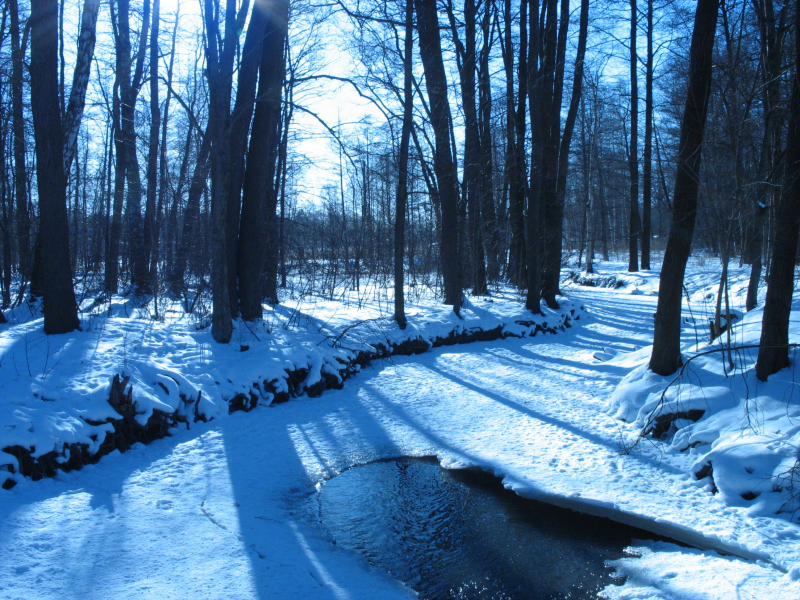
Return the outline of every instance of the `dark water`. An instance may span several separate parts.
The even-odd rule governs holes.
[[[537,600],[597,598],[597,592],[613,581],[605,561],[620,558],[632,539],[653,539],[652,534],[607,520],[521,498],[503,487],[495,476],[476,471],[449,471],[441,468],[434,460],[402,459],[357,466],[324,483],[318,496],[320,518],[338,544],[365,555],[370,563],[383,569],[418,592],[426,600],[455,599]]]

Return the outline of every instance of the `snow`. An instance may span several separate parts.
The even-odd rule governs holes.
[[[621,265],[604,263],[596,268],[627,283],[617,287],[564,287],[581,319],[559,333],[435,348],[423,354],[372,362],[337,390],[274,405],[262,385],[297,367],[309,368],[306,387],[335,371],[358,350],[415,338],[430,341],[458,329],[531,331],[519,299],[507,292],[487,301],[472,297],[461,322],[447,309],[426,301],[409,308],[410,326],[404,333],[392,326],[377,302],[359,307],[319,299],[290,302],[266,314],[263,330],[238,329],[232,345],[220,346],[185,317],[159,322],[124,316],[136,312],[117,298],[109,315],[84,317],[84,332],[44,338],[37,318],[0,329],[0,448],[16,443],[44,453],[72,440],[94,445],[110,424],[90,425],[113,415],[107,400],[110,378],[117,373],[131,377],[138,412],[182,410],[180,396],[201,401],[200,412],[212,420],[176,426],[169,437],[106,456],[97,464],[36,482],[8,473],[19,484],[0,494],[0,598],[411,598],[414,594],[355,554],[337,547],[305,507],[319,485],[352,465],[399,456],[436,456],[445,467],[480,467],[495,473],[518,494],[620,520],[691,543],[697,548],[638,541],[614,567],[628,580],[603,592],[610,598],[800,598],[800,530],[787,506],[789,489],[772,490],[797,457],[798,431],[791,369],[756,387],[750,356],[738,356],[736,375],[726,376],[719,353],[695,359],[690,374],[668,390],[666,409],[696,407],[705,410],[699,421],[677,420],[663,441],[645,437],[628,453],[668,381],[646,372],[658,283],[657,271],[625,276]],[[717,266],[694,264],[687,279],[690,301],[683,337],[687,356],[705,349],[706,319],[715,302]],[[755,336],[761,318],[756,310],[733,322],[734,343],[741,344]],[[258,409],[228,414],[226,403],[237,393],[259,393]],[[740,310],[745,271],[731,268],[731,292]],[[695,479],[695,472],[710,461],[714,478]],[[2,462],[18,469],[14,456],[4,454]],[[560,314],[551,312],[544,319],[556,325]],[[741,497],[746,492],[760,493],[752,501]]]

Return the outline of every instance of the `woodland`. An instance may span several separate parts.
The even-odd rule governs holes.
[[[393,289],[395,321],[405,327],[404,297],[418,289],[433,290],[458,316],[465,292],[481,297],[506,282],[523,292],[528,311],[557,308],[561,268],[571,262],[590,274],[596,257],[626,252],[631,273],[663,259],[651,370],[665,376],[681,366],[679,339],[683,274],[693,245],[718,256],[722,269],[714,329],[720,335],[728,314],[723,302],[728,263],[753,265],[746,308],[755,307],[759,283],[766,274],[768,289],[758,369],[761,380],[788,364],[788,323],[797,242],[800,121],[796,61],[798,29],[796,3],[771,0],[631,0],[627,2],[478,0],[394,2],[374,0],[218,2],[9,0],[3,5],[0,38],[0,216],[3,309],[42,299],[45,333],[64,333],[79,327],[79,305],[90,297],[96,307],[118,293],[134,296],[158,320],[160,299],[180,300],[183,309],[208,321],[216,342],[229,343],[235,322],[261,320],[264,302],[275,306],[288,285],[331,296],[373,284]]]

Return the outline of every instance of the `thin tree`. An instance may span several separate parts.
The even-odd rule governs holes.
[[[630,83],[631,100],[630,113],[630,138],[628,162],[630,177],[629,243],[629,259],[628,272],[635,272],[639,270],[638,263],[638,238],[640,234],[640,222],[638,205],[639,187],[638,141],[638,64],[637,43],[638,13],[636,0],[630,0]]]
[[[412,57],[413,47],[413,0],[406,0],[406,12],[403,62],[404,74],[403,116],[400,145],[398,159],[398,183],[396,197],[394,239],[394,317],[400,329],[405,329],[407,323],[404,308],[404,267],[405,225],[408,191],[408,165],[411,130],[413,126],[413,91],[412,87],[413,71]]]
[[[96,40],[96,26],[100,5],[100,0],[85,0],[82,13],[75,68],[73,75],[73,81],[64,120],[64,167],[65,173],[69,173],[77,150],[77,141],[84,110]]]
[[[646,35],[645,98],[645,125],[642,174],[642,217],[641,240],[641,269],[650,270],[651,236],[652,174],[653,102],[654,53],[653,48],[653,0],[647,0]]]
[[[20,267],[23,277],[31,277],[31,271],[30,218],[28,208],[28,191],[27,182],[25,129],[23,99],[23,64],[24,48],[20,38],[20,25],[17,0],[9,0],[8,5],[10,20],[12,70],[11,79],[12,109],[12,128],[14,136],[13,146],[14,160],[14,176],[16,203],[16,228]]]
[[[785,154],[787,183],[782,191],[777,211],[772,260],[762,323],[762,331],[756,367],[756,373],[759,380],[766,381],[769,376],[789,365],[789,321],[793,294],[798,234],[800,230],[800,67],[800,24],[795,24],[795,69],[791,78],[792,88],[788,140]]]
[[[152,9],[152,20],[149,63],[150,61],[150,121],[149,142],[146,173],[147,183],[143,236],[144,253],[148,266],[158,240],[156,232],[156,202],[158,191],[158,167],[161,114],[159,99],[159,85],[158,68],[160,51],[158,38],[160,27],[160,0],[153,0]],[[154,273],[149,274],[151,292],[156,293]]]
[[[147,273],[147,261],[144,254],[141,207],[141,179],[136,149],[135,106],[143,80],[146,43],[150,14],[150,0],[144,0],[142,28],[140,35],[135,67],[132,75],[133,59],[131,53],[130,0],[119,0],[111,3],[111,9],[116,55],[114,95],[112,113],[116,154],[116,164],[113,205],[105,265],[105,288],[107,293],[116,293],[119,283],[119,255],[123,226],[123,206],[127,217],[132,269],[132,283],[146,288],[149,284]]]
[[[783,121],[782,111],[778,109],[781,94],[783,46],[786,29],[785,24],[789,3],[784,4],[779,13],[775,14],[773,0],[753,0],[759,28],[760,58],[761,63],[764,130],[759,161],[759,183],[757,187],[756,200],[753,204],[751,225],[745,251],[745,260],[751,264],[751,271],[745,305],[748,312],[757,306],[758,288],[761,279],[765,213],[772,202],[774,191],[773,173],[779,149],[780,133]]]

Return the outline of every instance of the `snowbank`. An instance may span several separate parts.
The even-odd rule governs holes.
[[[644,437],[660,440],[665,453],[690,456],[689,469],[693,476],[728,505],[746,508],[750,515],[794,519],[799,508],[800,478],[800,381],[795,372],[796,358],[792,353],[792,367],[774,375],[765,383],[757,380],[755,370],[763,311],[762,306],[733,321],[731,332],[731,351],[727,351],[727,334],[712,343],[701,341],[684,347],[684,367],[677,373],[666,378],[649,371],[647,364],[652,347],[643,349],[638,355],[613,358],[608,362],[632,369],[609,398],[607,413],[616,419],[628,423],[627,442],[630,449]],[[713,306],[717,287],[706,280],[707,285],[694,290],[684,314],[695,306],[695,317],[686,316],[687,327],[703,321],[697,314],[708,314],[706,310],[698,310],[698,305]],[[800,342],[800,298],[793,303],[789,341]],[[730,287],[733,299],[739,306],[746,288],[741,278]],[[704,324],[697,327],[696,339],[708,338]],[[738,317],[742,312],[731,310]]]
[[[115,450],[126,451],[133,443],[150,441],[168,435],[171,428],[190,427],[192,423],[302,395],[316,396],[326,389],[341,388],[344,381],[376,358],[420,353],[437,346],[558,332],[579,319],[583,307],[562,298],[560,310],[534,315],[527,311],[517,295],[507,291],[491,298],[475,297],[465,303],[460,318],[433,299],[407,308],[408,326],[402,331],[377,302],[350,306],[343,303],[307,298],[266,309],[263,323],[237,323],[232,342],[224,346],[214,342],[209,329],[198,328],[198,320],[173,308],[163,322],[151,320],[126,299],[116,298],[99,313],[94,302],[82,320],[82,331],[50,337],[43,334],[41,317],[28,307],[18,308],[0,332],[0,470],[4,488],[12,487],[23,475],[37,479],[81,467]]]

